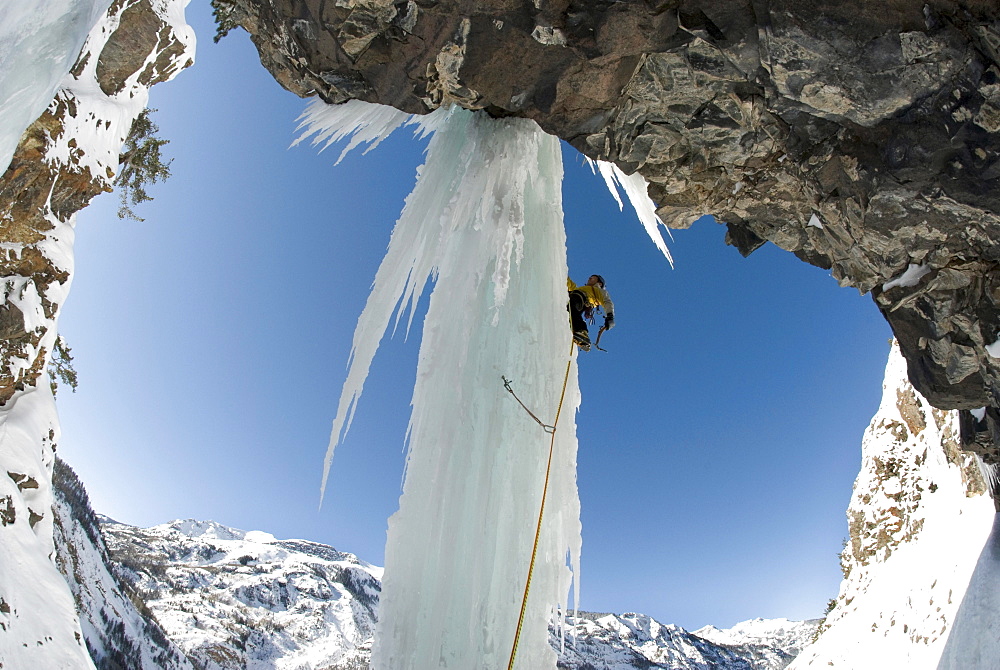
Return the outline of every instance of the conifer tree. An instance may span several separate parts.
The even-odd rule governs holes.
[[[144,221],[141,217],[137,216],[132,208],[140,203],[153,200],[146,190],[147,185],[166,179],[170,176],[169,166],[172,160],[164,162],[161,148],[170,141],[157,137],[159,129],[149,116],[155,109],[145,108],[134,122],[125,143],[125,151],[119,157],[120,169],[115,181],[120,193],[120,206],[117,213],[120,218]]]
[[[59,382],[66,383],[75,393],[78,383],[77,373],[73,366],[73,360],[70,349],[61,336],[57,336],[48,369],[48,374],[53,395],[56,395]]]

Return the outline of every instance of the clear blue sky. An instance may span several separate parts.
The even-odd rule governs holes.
[[[200,41],[196,66],[152,92],[151,105],[173,161],[171,180],[152,189],[155,200],[137,209],[144,223],[117,220],[115,195],[102,196],[78,217],[76,277],[59,325],[75,356],[81,387],[57,396],[64,429],[58,452],[79,472],[98,511],[143,527],[179,518],[211,519],[231,526],[324,542],[381,565],[387,517],[396,510],[419,333],[382,344],[348,441],[337,450],[324,509],[317,512],[321,467],[357,317],[421,158],[423,143],[400,131],[367,156],[356,153],[334,168],[337,151],[289,145],[305,102],[282,90],[261,66],[242,30],[213,45],[210,9],[200,1],[187,9]],[[723,243],[725,228],[707,219],[674,234],[672,271],[627,207],[624,214],[574,150],[565,146],[565,203],[570,271],[579,282],[595,271],[605,276],[616,305],[617,328],[601,341],[610,352],[584,355],[580,364],[583,404],[578,418],[580,491],[583,513],[582,608],[600,611],[638,611],[692,629],[711,623],[724,627],[752,617],[819,617],[840,583],[837,555],[847,534],[845,511],[859,463],[861,434],[877,407],[890,332],[869,298],[839,287],[829,275],[768,244],[746,260]]]

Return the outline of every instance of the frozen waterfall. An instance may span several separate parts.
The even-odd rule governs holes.
[[[453,107],[439,110],[420,123],[433,135],[413,192],[408,197],[356,330],[350,370],[334,425],[327,464],[359,397],[379,340],[408,306],[412,309],[429,280],[434,283],[424,324],[410,422],[406,472],[399,510],[390,518],[386,550],[386,566],[372,668],[393,669],[507,667],[517,626],[546,473],[550,436],[505,390],[501,377],[506,376],[523,402],[545,423],[553,423],[566,378],[565,402],[555,436],[551,476],[535,568],[516,660],[516,668],[555,668],[556,657],[547,640],[547,622],[565,607],[578,563],[581,542],[576,473],[575,413],[579,400],[575,358],[566,310],[567,263],[561,199],[562,164],[559,143],[527,119],[494,119]],[[304,123],[321,141],[347,136],[354,127],[370,142],[404,122],[406,116],[359,104],[311,108]]]

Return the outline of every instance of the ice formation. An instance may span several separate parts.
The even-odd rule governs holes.
[[[506,392],[501,377],[511,379],[520,399],[548,424],[554,420],[565,378],[565,401],[557,430],[543,527],[516,662],[518,668],[555,668],[556,656],[547,641],[547,626],[555,611],[566,608],[581,545],[576,472],[575,411],[579,403],[575,358],[566,312],[566,252],[561,203],[562,166],[559,142],[526,119],[493,120],[484,114],[453,108],[439,110],[421,123],[434,131],[414,189],[407,199],[356,330],[349,374],[334,423],[327,463],[353,412],[378,343],[392,322],[397,324],[408,305],[411,311],[430,280],[434,284],[424,322],[410,422],[406,472],[399,511],[390,518],[386,549],[386,570],[372,667],[391,669],[506,667],[512,650],[545,479],[550,436]],[[361,126],[366,123],[356,110],[341,108],[337,119],[322,121],[308,111],[305,125],[314,133],[331,124]],[[394,115],[392,122],[376,121],[382,132],[406,120]]]
[[[317,98],[308,105],[300,119],[298,130],[305,130],[290,146],[295,146],[307,138],[311,138],[311,143],[314,147],[322,143],[321,152],[333,144],[346,138],[351,138],[343,149],[335,164],[339,164],[349,152],[363,142],[369,144],[363,153],[367,153],[379,145],[382,140],[403,124],[410,121],[410,115],[389,106],[374,105],[358,100],[351,100],[339,105],[330,105]]]
[[[623,202],[618,192],[619,186],[623,191],[633,207],[640,222],[653,242],[673,267],[673,258],[657,226],[664,226],[665,231],[670,232],[656,213],[656,206],[649,197],[647,191],[647,183],[642,175],[636,172],[628,176],[614,164],[609,162],[592,160],[588,158],[587,161],[593,170],[601,175],[609,191],[618,204],[620,210],[623,209]]]

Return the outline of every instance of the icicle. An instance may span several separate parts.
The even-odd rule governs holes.
[[[673,267],[673,258],[657,226],[662,224],[669,235],[671,234],[656,213],[654,204],[647,195],[647,181],[637,172],[628,176],[612,163],[603,161],[596,161],[585,157],[592,170],[600,173],[609,191],[616,201],[621,211],[623,207],[623,202],[618,191],[619,186],[625,192],[647,234]]]
[[[379,341],[395,315],[415,304],[431,276],[436,280],[424,323],[410,425],[404,492],[387,534],[386,567],[372,668],[394,669],[505,667],[513,641],[541,498],[549,437],[505,393],[500,375],[513,379],[523,400],[549,421],[554,419],[568,360],[572,363],[558,432],[542,534],[517,660],[517,668],[555,668],[556,657],[548,642],[547,628],[553,607],[564,613],[574,575],[579,573],[580,532],[574,413],[580,401],[566,312],[566,255],[561,203],[562,168],[558,140],[541,132],[533,122],[519,119],[492,120],[484,114],[442,109],[421,122],[424,132],[434,131],[416,186],[407,199],[355,333],[350,368],[334,423],[324,469],[324,485],[335,446],[349,425]],[[312,130],[330,137],[345,132],[315,125]],[[363,128],[366,123],[354,116],[344,122]]]
[[[367,153],[376,147],[395,130],[410,119],[410,115],[388,106],[376,105],[358,100],[351,100],[339,105],[330,105],[317,98],[309,104],[299,119],[297,130],[303,130],[302,134],[292,142],[291,146],[295,146],[310,136],[315,135],[312,140],[313,147],[323,142],[322,151],[341,139],[350,136],[350,142],[342,151],[335,164],[339,164],[348,153],[362,142],[370,144],[363,153]]]

